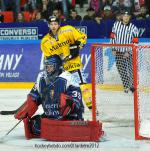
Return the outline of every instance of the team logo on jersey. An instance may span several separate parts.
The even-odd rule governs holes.
[[[53,99],[54,97],[54,90],[50,90],[50,98]]]
[[[70,44],[72,42],[69,40],[65,41],[64,41],[60,43],[57,42],[56,44],[51,47],[53,48],[50,48],[50,51],[53,51],[63,47]]]

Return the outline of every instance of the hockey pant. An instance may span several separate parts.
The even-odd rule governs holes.
[[[117,52],[116,55],[116,65],[122,81],[124,89],[131,88],[133,88],[133,71],[132,58],[132,54],[129,53],[129,57],[127,58],[123,58],[124,53],[121,52]]]
[[[92,94],[92,91],[91,84],[87,84],[86,76],[85,75],[83,71],[84,70],[78,70],[80,69],[73,71],[71,73],[75,78],[76,82],[80,84],[80,87],[82,92],[83,102],[87,105],[83,105],[86,107],[87,106],[90,110],[92,107],[92,96],[91,98]]]

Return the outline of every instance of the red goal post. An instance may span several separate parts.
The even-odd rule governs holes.
[[[120,44],[98,43],[93,43],[91,49],[91,72],[92,94],[92,115],[94,122],[98,119],[105,123],[118,123],[119,125],[124,122],[127,126],[133,126],[134,124],[135,130],[135,140],[144,139],[150,139],[150,99],[148,103],[148,98],[150,98],[150,80],[148,79],[148,75],[150,75],[150,62],[148,58],[150,55],[150,45],[145,44],[141,45],[129,44]],[[122,79],[119,73],[119,69],[115,67],[116,63],[114,60],[114,57],[111,53],[111,50],[115,48],[116,49],[128,49],[132,54],[132,63],[133,81],[133,85],[135,89],[134,93],[128,94],[124,93],[122,85]],[[113,63],[111,69],[107,69],[108,61],[105,55],[109,48],[109,55],[112,55],[111,57],[109,56],[109,62]],[[113,73],[115,77],[110,77]],[[130,121],[132,124],[126,124]],[[125,69],[129,67],[124,67]],[[117,76],[117,79],[114,78]],[[111,60],[113,57],[113,61]],[[117,106],[113,104],[117,104]],[[97,115],[96,113],[100,113]],[[110,116],[109,114],[110,111]]]

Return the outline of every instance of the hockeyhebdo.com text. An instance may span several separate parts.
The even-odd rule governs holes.
[[[33,146],[37,149],[50,149],[54,148],[52,149],[57,148],[82,148],[86,149],[90,148],[88,149],[92,148],[90,149],[95,148],[99,148],[99,143],[97,142],[98,143],[94,142],[90,142],[92,143],[65,143],[61,144],[57,143],[47,144],[36,144]]]

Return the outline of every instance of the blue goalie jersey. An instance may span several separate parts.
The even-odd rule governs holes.
[[[73,99],[74,104],[75,102],[75,107],[73,111],[71,112],[69,116],[71,117],[75,117],[75,119],[82,119],[82,115],[84,110],[84,107],[82,101],[82,97],[80,87],[78,83],[75,80],[72,74],[68,72],[64,72],[57,77],[53,80],[49,81],[45,72],[45,71],[41,72],[40,72],[37,78],[36,82],[34,86],[30,92],[29,95],[31,95],[38,105],[42,105],[44,112],[44,116],[48,118],[57,119],[61,119],[60,110],[59,103],[60,105],[60,97],[61,93],[66,93],[64,94],[71,96]]]

